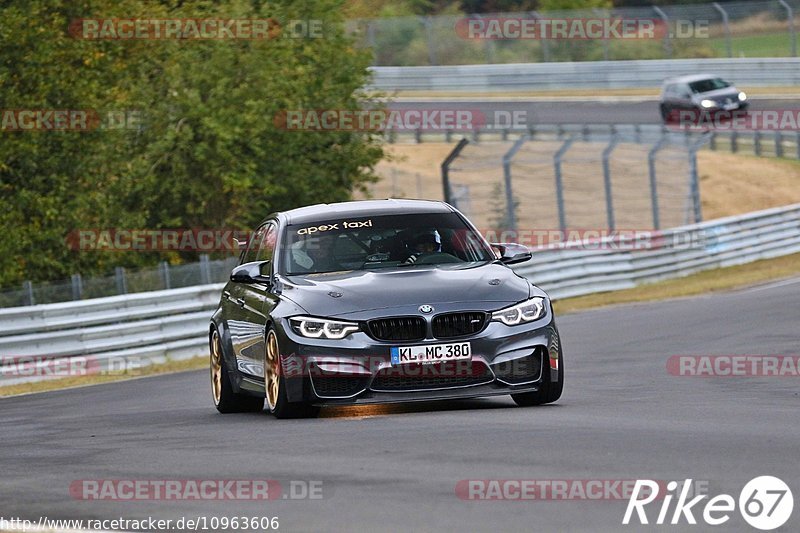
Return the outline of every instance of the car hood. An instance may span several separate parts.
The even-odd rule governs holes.
[[[738,101],[739,90],[732,86],[729,87],[703,93],[697,93],[693,95],[693,98],[698,101],[706,99],[713,100],[717,102],[722,102],[729,98],[734,101]]]
[[[291,300],[306,310],[310,315],[346,317],[353,319],[364,319],[376,316],[374,311],[379,310],[393,314],[419,313],[418,307],[423,304],[434,305],[436,312],[459,309],[473,309],[490,310],[513,304],[526,299],[530,293],[530,283],[504,265],[483,263],[478,265],[444,265],[368,271],[364,270],[306,276],[285,276],[282,296]]]

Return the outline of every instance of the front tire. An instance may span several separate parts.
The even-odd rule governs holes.
[[[564,365],[563,356],[559,353],[558,366],[558,382],[552,382],[549,360],[543,376],[542,384],[538,391],[510,395],[517,405],[521,407],[526,407],[546,404],[556,402],[561,396],[563,391],[564,377]]]
[[[234,392],[233,387],[222,353],[221,339],[215,327],[210,337],[210,368],[212,395],[215,406],[220,413],[255,412],[263,410],[264,402],[262,398]]]
[[[286,387],[286,381],[283,376],[278,339],[274,330],[271,326],[267,331],[264,369],[265,393],[267,406],[272,414],[278,419],[297,418],[315,418],[319,412],[319,408],[307,402],[288,402]]]

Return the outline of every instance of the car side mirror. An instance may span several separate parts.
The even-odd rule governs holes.
[[[270,266],[270,261],[266,260],[246,263],[238,266],[233,269],[230,276],[231,281],[239,283],[252,284],[257,283],[271,285],[271,280],[269,272]]]
[[[532,254],[526,246],[514,243],[491,243],[491,246],[499,252],[499,256],[498,259],[503,263],[509,265],[524,262],[529,260],[532,258]]]

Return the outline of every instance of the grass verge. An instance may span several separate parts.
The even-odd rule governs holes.
[[[0,386],[0,397],[72,388],[138,378],[152,375],[173,373],[199,369],[208,367],[208,356],[198,356],[190,359],[155,364],[140,368],[133,372],[110,375],[77,376],[46,380],[46,381]]]
[[[681,278],[644,285],[626,290],[595,294],[553,301],[556,314],[566,314],[589,309],[627,303],[644,302],[696,295],[733,289],[785,278],[800,274],[800,253],[782,257],[757,261],[748,264],[705,271]],[[180,372],[207,368],[208,362],[207,356],[199,356],[191,359],[147,366],[142,368],[134,374],[102,376],[74,377],[0,387],[0,397],[79,387],[153,375]]]
[[[684,277],[648,284],[625,290],[593,294],[554,301],[555,314],[565,314],[595,308],[627,303],[644,302],[691,296],[729,290],[787,278],[800,274],[800,253],[781,257],[761,260],[746,264],[704,271]]]

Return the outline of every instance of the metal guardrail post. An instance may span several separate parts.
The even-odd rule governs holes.
[[[208,254],[201,254],[199,266],[200,264],[201,284],[211,284],[211,274],[209,258]]]
[[[738,149],[738,142],[737,144],[738,136],[738,132],[734,130],[731,134],[730,143],[731,141],[731,152],[733,153],[737,153]]]
[[[786,9],[787,13],[788,22],[788,26],[790,34],[791,44],[791,57],[797,57],[797,45],[796,32],[794,23],[794,19],[793,8],[784,0],[778,0],[781,5]]]
[[[374,23],[376,22],[371,19],[367,21],[367,32],[366,30],[368,47],[373,51],[373,57],[372,64],[375,65],[377,64],[377,53],[375,53],[376,47],[376,41]]]
[[[709,142],[709,147],[712,151],[716,151],[717,147],[716,145],[716,141],[717,133],[716,132],[712,132],[710,133]]]
[[[441,172],[443,191],[443,197],[445,202],[451,204],[452,197],[449,179],[449,168],[452,163],[460,154],[464,148],[469,142],[469,140],[463,137],[441,164]]]
[[[414,130],[414,135],[415,141],[418,145],[419,144],[422,142],[421,133],[421,128],[418,128]]]
[[[666,137],[662,137],[653,147],[648,154],[648,165],[651,194],[651,199],[653,223],[654,229],[660,229],[660,224],[656,175],[655,162],[656,154],[666,142]]]
[[[761,142],[761,133],[758,129],[754,133],[754,152],[756,156],[761,156],[762,151]]]
[[[164,287],[166,289],[171,289],[171,280],[169,266],[168,262],[162,261],[159,265],[159,269]]]
[[[119,266],[115,268],[115,275],[117,290],[117,294],[127,294],[128,292],[125,268]]]
[[[33,289],[33,285],[31,281],[23,281],[23,289],[26,295],[27,305],[31,306],[35,305],[35,299]]]
[[[615,135],[610,141],[607,147],[603,150],[602,157],[602,161],[606,202],[607,218],[608,228],[613,231],[615,228],[615,223],[611,177],[610,165],[609,161],[611,153],[619,142],[619,138]]]
[[[667,58],[672,58],[672,47],[670,35],[671,32],[669,26],[669,18],[663,10],[657,6],[652,6],[654,10],[659,17],[663,22],[665,24],[666,30],[664,34],[664,48]]]
[[[796,149],[796,155],[798,160],[800,160],[800,131],[797,131],[795,135]]]
[[[71,275],[72,300],[82,300],[82,281],[80,273]]]
[[[729,18],[726,10],[717,2],[713,2],[713,7],[721,14],[724,27],[725,35],[726,49],[727,57],[732,58],[732,48],[731,33],[729,23]]]
[[[555,182],[559,222],[559,227],[562,232],[566,231],[567,226],[563,193],[562,160],[564,155],[568,150],[574,141],[574,137],[569,137],[563,144],[556,153],[554,157]]]
[[[782,134],[780,130],[776,130],[774,133],[775,151],[775,156],[779,158],[783,158],[784,156],[783,143]]]
[[[503,165],[506,207],[506,220],[510,230],[516,230],[516,218],[513,191],[512,175],[511,168],[512,160],[521,148],[529,139],[526,135],[522,135],[503,156]]]

